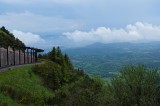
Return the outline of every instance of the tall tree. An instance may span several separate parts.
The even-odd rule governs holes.
[[[73,69],[73,66],[67,54],[64,55],[65,62],[69,69]]]

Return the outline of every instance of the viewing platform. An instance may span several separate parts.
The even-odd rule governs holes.
[[[25,47],[24,45],[24,47],[13,44],[6,43],[4,42],[0,42],[0,69],[3,68],[9,67],[12,66],[27,64],[31,64],[39,62],[38,61],[38,53],[43,52],[44,52],[44,50],[32,47]]]

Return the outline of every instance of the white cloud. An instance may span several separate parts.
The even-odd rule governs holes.
[[[63,33],[64,36],[71,41],[77,44],[82,45],[86,44],[85,45],[97,42],[104,43],[122,42],[132,42],[149,41],[160,41],[160,26],[158,26],[146,23],[138,22],[133,25],[127,25],[126,28],[116,29],[112,29],[104,27],[100,27],[94,30],[94,29],[91,30],[87,32],[77,30],[73,32],[69,32]]]
[[[44,44],[45,42],[45,40],[40,37],[40,35],[35,34],[28,32],[24,32],[16,30],[13,30],[12,32],[16,38],[18,38],[28,46],[39,46]]]
[[[15,29],[23,31],[36,32],[49,32],[62,31],[67,30],[76,29],[84,25],[83,24],[83,23],[76,21],[74,21],[70,19],[66,19],[62,17],[50,16],[45,16],[31,13],[31,12],[26,11],[22,13],[11,13],[1,14],[0,17],[0,24],[1,26],[5,26],[9,29]]]

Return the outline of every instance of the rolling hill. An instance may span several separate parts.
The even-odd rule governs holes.
[[[94,74],[99,75],[103,77],[111,77],[113,73],[117,72],[117,70],[119,70],[125,65],[138,64],[142,64],[147,65],[147,66],[152,68],[155,67],[159,68],[160,66],[160,42],[151,42],[149,43],[115,43],[105,44],[97,43],[84,47],[68,49],[64,50],[70,57],[75,67],[83,68],[88,74]]]

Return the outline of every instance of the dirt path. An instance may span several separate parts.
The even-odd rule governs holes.
[[[18,65],[12,66],[1,68],[0,67],[0,72],[3,72],[9,70],[9,69],[18,67],[25,66],[30,66],[38,64],[43,64],[45,62],[36,62],[38,63],[26,64]]]

